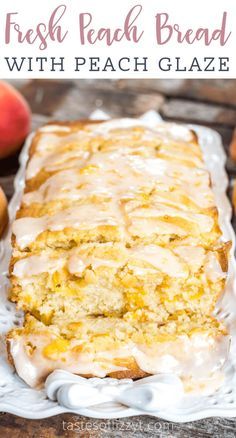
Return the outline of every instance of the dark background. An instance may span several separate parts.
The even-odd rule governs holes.
[[[21,80],[10,81],[26,98],[32,109],[32,130],[50,120],[86,118],[96,109],[101,109],[109,113],[112,117],[139,116],[149,110],[157,110],[164,119],[205,125],[218,131],[222,136],[224,147],[228,153],[234,127],[236,126],[236,80],[187,80],[183,79],[161,80],[136,80]],[[77,436],[86,437],[163,437],[192,437],[203,438],[207,437],[222,438],[236,437],[236,420],[215,418],[184,424],[170,423],[148,416],[116,420],[98,420],[67,414],[43,420],[29,420],[21,419],[12,415],[0,413],[0,435],[8,437],[73,437]],[[18,167],[18,153],[11,157],[0,161],[0,182],[9,200],[13,192],[13,179]],[[236,176],[236,165],[228,154],[227,169],[230,179],[229,194],[230,198]]]

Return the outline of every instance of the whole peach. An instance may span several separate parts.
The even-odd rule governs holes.
[[[7,83],[3,81],[0,81],[0,158],[3,158],[13,153],[21,146],[29,132],[31,121],[31,114],[29,106],[24,98],[17,90]]]

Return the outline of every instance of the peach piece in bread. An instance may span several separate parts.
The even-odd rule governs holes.
[[[31,111],[26,101],[20,93],[10,85],[4,81],[0,81],[0,158],[3,158],[13,153],[21,146],[29,132],[31,121]]]
[[[8,222],[8,216],[7,201],[6,197],[3,191],[0,186],[0,238]]]

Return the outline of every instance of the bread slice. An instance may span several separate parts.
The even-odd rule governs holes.
[[[74,319],[88,315],[120,316],[144,320],[153,319],[162,323],[177,310],[183,310],[210,314],[214,309],[216,302],[224,287],[227,269],[228,244],[222,244],[213,250],[207,250],[200,246],[181,245],[171,244],[168,248],[152,244],[127,248],[124,244],[107,242],[83,244],[79,248],[75,247],[69,250],[48,248],[40,253],[33,254],[12,261],[11,287],[11,299],[16,302],[19,308],[31,313],[46,323],[55,323],[59,315],[67,314]]]
[[[13,362],[20,377],[32,386],[37,386],[43,383],[46,377],[55,369],[63,369],[87,377],[95,376],[100,377],[131,378],[136,379],[151,374],[162,373],[175,373],[185,380],[187,385],[194,379],[207,381],[221,369],[227,356],[229,341],[226,331],[220,323],[209,317],[199,317],[195,315],[177,314],[162,327],[153,321],[142,323],[128,322],[121,318],[89,317],[74,321],[63,318],[54,325],[46,326],[31,316],[27,317],[23,328],[13,329],[8,336],[8,345],[10,358]]]

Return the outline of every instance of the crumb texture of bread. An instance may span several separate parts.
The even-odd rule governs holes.
[[[116,119],[105,122],[99,121],[57,122],[46,125],[36,132],[29,151],[24,194],[12,228],[12,243],[13,249],[10,267],[11,286],[10,297],[26,313],[24,327],[10,331],[7,339],[9,354],[19,375],[32,386],[42,383],[48,374],[57,367],[85,376],[139,377],[160,372],[175,372],[183,378],[197,376],[197,371],[210,377],[215,363],[222,364],[226,356],[228,337],[224,327],[211,316],[218,298],[223,294],[227,273],[230,242],[223,242],[210,180],[195,133],[184,126],[168,123],[161,123],[152,127],[136,119]],[[25,362],[29,371],[28,378],[23,370]],[[196,365],[200,356],[203,367]]]

